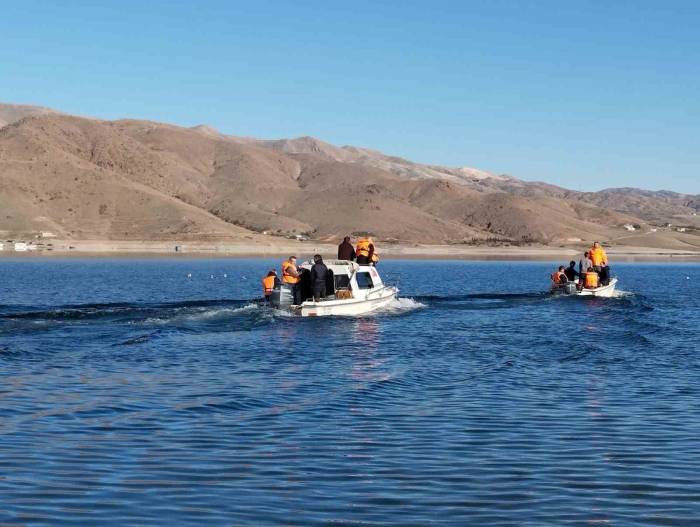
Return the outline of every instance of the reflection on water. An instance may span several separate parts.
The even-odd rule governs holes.
[[[257,281],[230,277],[254,277],[274,264],[270,261],[11,261],[0,261],[4,283],[0,319],[0,524],[231,525],[695,525],[700,514],[699,398],[700,266],[615,266],[625,294],[613,299],[553,298],[545,294],[551,263],[385,262],[382,270],[400,281],[404,297],[384,312],[364,317],[297,319],[249,301],[260,294]]]

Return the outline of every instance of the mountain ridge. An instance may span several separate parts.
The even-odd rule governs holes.
[[[411,243],[574,243],[595,239],[630,238],[623,226],[633,224],[650,233],[649,222],[668,221],[684,213],[690,219],[700,208],[699,197],[672,192],[610,189],[593,193],[580,193],[545,183],[526,182],[510,176],[492,174],[473,168],[424,165],[367,148],[333,145],[312,137],[271,140],[226,135],[204,124],[188,128],[139,119],[96,120],[23,105],[0,105],[0,166],[0,204],[6,212],[0,219],[0,232],[27,233],[48,230],[69,238],[142,239],[195,239],[244,238],[256,243],[268,235],[311,237],[331,241],[349,233],[367,231],[384,240]]]

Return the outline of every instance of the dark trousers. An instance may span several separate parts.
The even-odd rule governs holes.
[[[288,284],[289,287],[291,291],[293,299],[293,304],[295,305],[299,305],[302,303],[301,284],[297,283],[298,284]]]
[[[326,284],[324,283],[313,284],[313,296],[315,301],[317,301],[321,298],[325,298],[326,296]]]
[[[356,260],[356,263],[360,265],[365,265],[369,264],[369,257],[367,256],[358,256]]]

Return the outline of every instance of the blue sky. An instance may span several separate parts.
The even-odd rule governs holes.
[[[312,135],[334,143],[371,147],[420,162],[475,167],[585,191],[623,185],[700,193],[700,2],[592,1],[575,2],[461,1],[248,2],[218,1],[0,2],[0,101],[40,104],[68,112],[104,118],[137,117],[188,125],[207,123],[226,133],[271,138]]]

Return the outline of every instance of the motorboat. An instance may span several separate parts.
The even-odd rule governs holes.
[[[570,281],[563,284],[559,284],[552,287],[552,293],[571,296],[586,296],[609,297],[613,297],[618,278],[611,278],[607,284],[594,288],[579,288],[578,283],[574,281]]]
[[[354,262],[345,260],[323,261],[329,271],[326,286],[326,296],[316,301],[312,298],[310,279],[310,272],[313,262],[308,261],[301,264],[301,280],[300,284],[303,302],[299,305],[294,305],[291,287],[285,283],[275,287],[270,298],[270,305],[275,308],[285,310],[302,317],[325,316],[355,316],[370,313],[388,305],[397,298],[398,291],[397,287],[384,284],[376,268],[370,265],[360,265]]]

